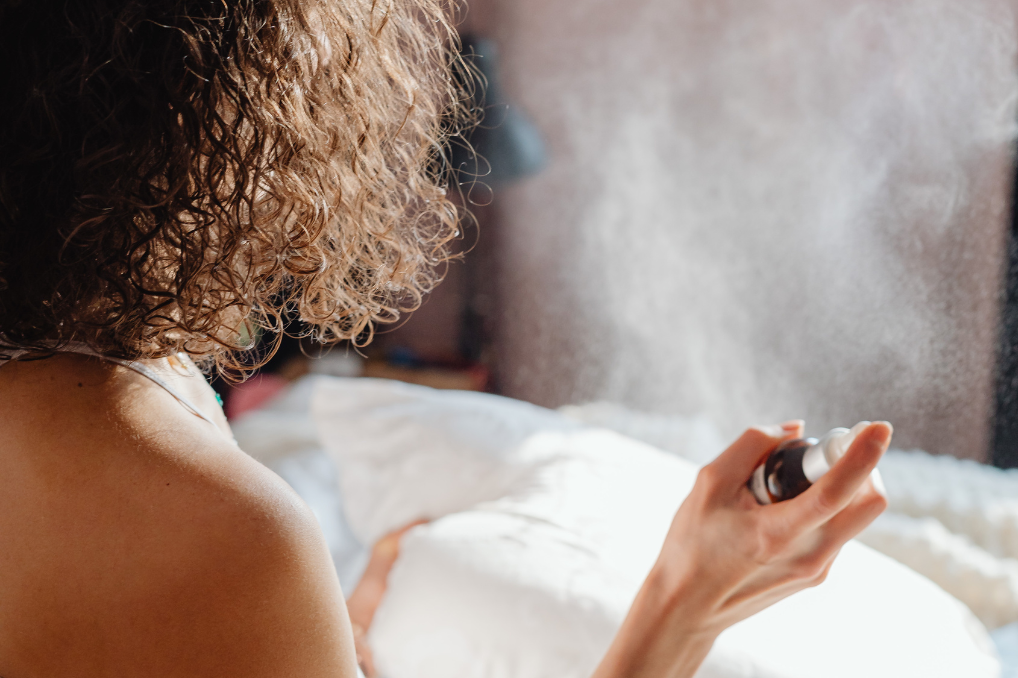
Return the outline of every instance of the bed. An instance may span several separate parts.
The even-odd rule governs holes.
[[[401,505],[428,506],[429,517],[457,515],[434,529],[449,535],[469,522],[468,505],[485,507],[501,490],[502,477],[513,475],[503,467],[491,466],[489,457],[467,457],[486,445],[516,446],[536,430],[560,436],[588,435],[597,430],[620,449],[630,444],[638,457],[651,447],[694,466],[708,461],[725,445],[706,418],[667,416],[637,412],[609,403],[578,404],[553,411],[482,394],[445,394],[380,380],[347,379],[316,376],[302,379],[270,402],[234,422],[234,430],[241,447],[281,475],[310,505],[322,526],[344,590],[352,590],[366,562],[365,544],[388,524],[370,522],[388,511],[390,524],[416,515],[398,513]],[[889,509],[857,541],[901,564],[967,607],[992,644],[993,666],[978,675],[1018,676],[1018,473],[918,451],[891,450],[880,465],[891,501]],[[434,430],[460,427],[455,444],[439,440],[433,469],[420,463],[408,472],[403,449],[384,468],[424,479],[441,463],[464,471],[463,489],[407,498],[415,491],[407,479],[383,474],[368,476],[356,462],[359,449],[374,461],[378,445],[419,447],[426,436],[411,430],[418,419]],[[389,678],[458,674],[442,664],[459,651],[454,638],[442,656],[442,639],[427,643],[433,656],[415,658],[413,666],[438,667],[415,672],[390,663]],[[386,643],[404,637],[412,605],[387,611],[383,602],[378,641],[385,666]],[[498,675],[545,675],[540,667],[476,662],[458,673],[494,678]],[[735,653],[723,660],[740,665],[706,667],[700,676],[775,676]],[[610,619],[588,635],[567,640],[591,656],[611,628]],[[427,569],[400,571],[394,570],[402,600],[408,600],[412,581]],[[423,564],[432,548],[425,533],[415,547]],[[391,420],[392,403],[402,399],[401,419]],[[475,493],[457,504],[444,505],[449,496]],[[327,405],[321,406],[323,389],[333,395]],[[387,490],[394,492],[385,505],[377,503]],[[449,450],[466,440],[457,458]],[[446,413],[465,406],[459,419]],[[330,429],[327,421],[348,416]],[[582,622],[598,615],[588,611]],[[615,604],[624,608],[624,594]],[[428,458],[426,449],[415,458]],[[396,427],[393,421],[410,422]]]

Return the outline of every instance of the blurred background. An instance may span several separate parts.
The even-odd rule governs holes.
[[[460,244],[463,255],[424,306],[398,327],[384,330],[362,358],[340,347],[312,362],[288,341],[262,379],[286,379],[310,371],[392,377],[443,387],[488,390],[550,407],[601,400],[652,413],[707,416],[727,438],[749,425],[802,417],[811,435],[864,419],[892,421],[897,446],[1018,467],[1018,350],[1018,273],[1012,241],[1018,47],[1014,0],[761,0],[751,3],[728,0],[473,0],[459,18],[467,52],[488,78],[484,120],[473,141],[486,160],[457,156],[460,167],[483,176],[463,191],[477,222]]]

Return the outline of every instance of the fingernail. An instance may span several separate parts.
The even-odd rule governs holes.
[[[880,426],[883,430],[883,434],[881,437],[880,442],[883,444],[888,444],[890,441],[893,434],[893,426],[889,422],[883,421],[873,422]]]
[[[781,424],[781,428],[785,431],[796,431],[805,424],[804,420],[797,419],[787,421]]]

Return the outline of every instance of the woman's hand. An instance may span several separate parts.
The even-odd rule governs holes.
[[[861,531],[887,507],[883,491],[867,479],[889,444],[893,429],[885,422],[873,423],[861,431],[843,458],[810,489],[789,501],[761,507],[745,485],[755,467],[784,439],[802,437],[802,421],[749,430],[713,462],[702,469],[691,492],[675,516],[660,555],[607,654],[595,674],[595,678],[679,678],[693,675],[721,631],[799,590],[822,583],[842,545]]]
[[[351,595],[347,598],[346,603],[353,631],[358,663],[367,678],[371,678],[376,675],[370,648],[367,642],[366,634],[387,587],[387,577],[399,554],[401,537],[410,529],[427,521],[417,521],[386,535],[374,545],[369,561],[361,578]]]

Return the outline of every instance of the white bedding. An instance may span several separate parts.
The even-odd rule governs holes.
[[[991,629],[1018,622],[1018,470],[1003,470],[954,457],[929,455],[923,452],[891,450],[879,465],[889,495],[889,509],[858,540],[918,571],[963,602]],[[564,414],[582,423],[606,427],[700,463],[708,462],[724,446],[706,419],[664,416],[635,412],[607,402],[561,408]]]
[[[353,533],[347,521],[339,488],[340,470],[322,448],[310,411],[311,399],[318,377],[309,377],[299,381],[291,388],[259,410],[251,412],[230,423],[240,448],[273,470],[289,483],[311,508],[323,529],[343,590],[348,593],[355,587],[367,563],[369,552]]]
[[[1018,623],[1015,603],[1018,583],[1014,577],[1016,508],[1018,475],[965,462],[915,453],[892,452],[882,465],[893,509],[861,539],[925,575],[964,602],[990,627],[1000,627],[994,635],[1005,661],[1005,677],[1018,676]],[[248,415],[233,425],[241,447],[281,474],[308,501],[323,526],[345,591],[355,584],[365,561],[367,552],[346,521],[339,492],[339,470],[321,448],[308,410],[316,378],[308,378],[260,411]],[[702,464],[724,445],[707,421],[635,413],[612,405],[599,404],[567,408],[562,412],[578,422],[611,428]]]

